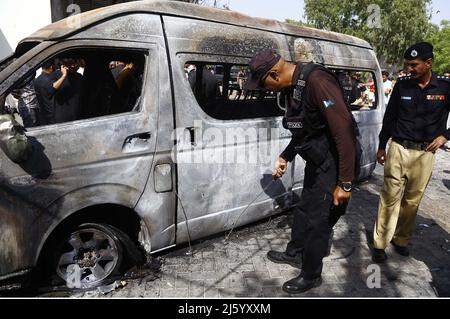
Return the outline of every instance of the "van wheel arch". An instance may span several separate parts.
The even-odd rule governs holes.
[[[58,248],[60,242],[75,232],[89,225],[96,227],[105,232],[110,239],[114,242],[117,237],[123,259],[120,266],[120,271],[127,270],[135,265],[143,265],[146,261],[146,254],[139,242],[139,235],[141,231],[141,219],[133,209],[115,204],[103,204],[88,207],[73,213],[60,222],[47,238],[40,252],[39,256],[32,279],[33,286],[38,285],[49,285],[60,284],[61,280],[56,274],[55,259],[54,255]],[[101,227],[106,227],[102,230]]]

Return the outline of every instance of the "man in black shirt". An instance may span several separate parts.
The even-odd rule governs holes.
[[[79,68],[78,62],[74,59],[68,58],[62,60],[62,64],[60,70],[55,71],[55,78],[60,79],[52,85],[57,91],[55,97],[55,122],[59,123],[77,120],[80,118],[80,99],[82,87],[82,75],[76,72]],[[62,80],[62,83],[58,82]]]
[[[450,130],[446,126],[450,105],[450,81],[448,77],[438,76],[432,72],[433,54],[433,46],[428,43],[418,43],[409,48],[404,55],[410,76],[400,78],[395,86],[384,116],[377,159],[381,165],[386,164],[384,170],[384,184],[380,194],[380,201],[377,219],[374,231],[374,241],[373,260],[378,263],[384,262],[388,258],[384,250],[391,241],[396,252],[404,256],[409,256],[408,242],[409,243],[419,205],[432,173],[435,157],[435,152],[450,139]],[[392,138],[388,154],[386,152],[386,143]]]
[[[56,91],[52,84],[57,80],[55,78],[53,61],[46,61],[42,66],[42,72],[40,76],[34,80],[34,86],[39,106],[39,112],[37,121],[37,125],[45,125],[55,123],[54,116],[54,107],[55,100],[54,98]]]
[[[77,73],[78,67],[77,61],[73,59],[63,59],[60,70],[54,71],[53,61],[45,62],[42,67],[42,73],[34,82],[36,93],[40,107],[40,113],[39,125],[45,125],[65,122],[75,120],[79,118],[79,108],[82,85],[82,75]]]
[[[266,257],[273,262],[289,264],[302,269],[300,275],[283,284],[282,289],[289,293],[301,293],[321,284],[321,277],[323,265],[322,259],[326,256],[333,227],[346,210],[352,191],[352,182],[355,178],[356,153],[356,136],[351,115],[347,108],[342,89],[337,78],[330,70],[312,63],[288,63],[275,50],[267,49],[257,54],[250,62],[249,66],[251,71],[246,85],[249,90],[260,88],[276,92],[282,92],[288,102],[283,126],[292,132],[292,140],[276,161],[273,178],[280,178],[287,172],[288,164],[299,154],[306,160],[303,189],[299,203],[295,210],[290,242],[284,252],[270,250]]]

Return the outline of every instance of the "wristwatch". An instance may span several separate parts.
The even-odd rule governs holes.
[[[353,186],[352,188],[352,183],[350,182],[343,182],[339,181],[338,184],[338,186],[342,188],[345,192],[352,192]]]

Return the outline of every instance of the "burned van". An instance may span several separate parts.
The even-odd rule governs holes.
[[[350,36],[250,17],[235,12],[170,1],[140,1],[98,9],[60,21],[36,32],[19,44],[13,57],[1,63],[0,96],[3,112],[11,112],[25,126],[30,152],[26,160],[13,161],[5,150],[0,151],[0,280],[6,288],[20,287],[14,283],[35,269],[83,289],[100,285],[119,272],[127,261],[142,262],[145,257],[185,242],[228,230],[286,210],[295,205],[294,194],[301,189],[304,164],[299,156],[282,179],[273,182],[271,173],[274,161],[290,140],[290,132],[282,128],[283,104],[274,92],[244,90],[249,60],[257,51],[273,47],[288,61],[317,61],[334,70],[340,77],[360,129],[363,152],[360,179],[369,176],[375,167],[376,150],[382,117],[381,72],[374,51],[367,42]],[[68,81],[55,85],[64,75]]]

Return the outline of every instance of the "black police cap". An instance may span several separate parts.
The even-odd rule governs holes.
[[[247,81],[246,86],[248,90],[254,90],[260,87],[261,81],[265,74],[271,70],[278,62],[282,58],[274,49],[265,49],[254,56],[251,60],[249,66],[251,72]]]
[[[421,42],[413,45],[405,51],[404,58],[408,60],[413,60],[419,58],[425,59],[434,58],[433,50],[433,46],[429,43],[425,42]]]

